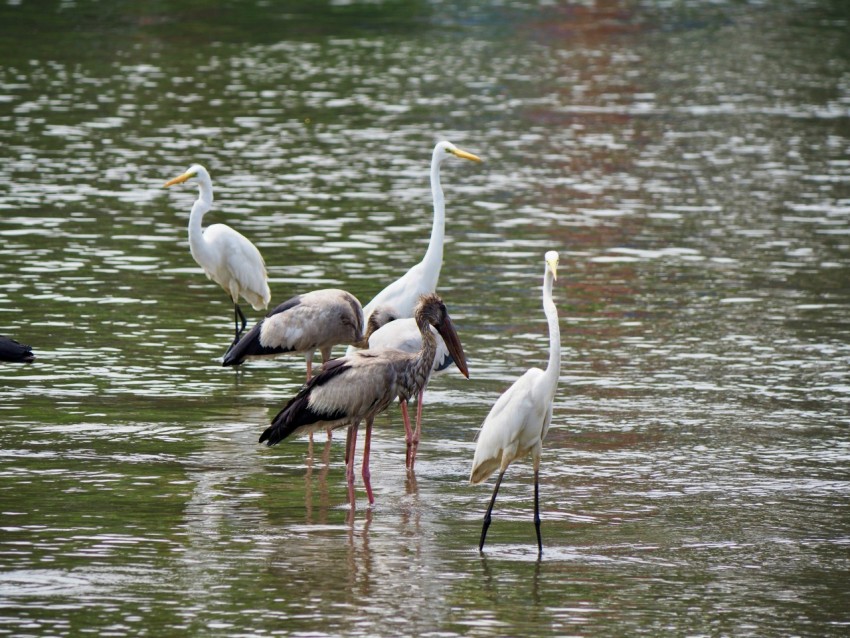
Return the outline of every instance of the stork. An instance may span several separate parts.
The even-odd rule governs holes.
[[[224,356],[222,366],[238,366],[248,358],[274,357],[286,353],[298,353],[306,355],[306,381],[312,377],[312,363],[316,349],[321,353],[323,363],[329,361],[333,345],[344,344],[363,345],[363,313],[360,302],[350,293],[337,289],[322,289],[294,296],[272,310],[238,341]]]
[[[415,430],[411,428],[408,411],[408,401],[410,397],[399,397],[399,401],[406,433],[406,465],[410,470],[414,470],[415,458],[421,436],[421,422],[424,393],[431,377],[446,372],[455,361],[441,336],[432,327],[437,347],[431,371],[420,391],[416,393],[417,397],[416,423]],[[419,330],[414,318],[397,319],[386,323],[376,330],[371,329],[378,313],[373,313],[370,322],[368,344],[370,348],[391,347],[407,352],[416,352],[422,348],[422,334]],[[458,369],[463,369],[458,364]]]
[[[434,327],[444,340],[448,349],[455,361],[464,362],[461,370],[468,376],[462,346],[444,303],[436,294],[423,295],[415,311],[416,322],[422,335],[422,347],[417,353],[410,353],[391,348],[361,350],[344,357],[328,361],[278,413],[260,437],[259,442],[272,446],[292,435],[312,432],[322,428],[334,429],[345,426],[349,427],[346,448],[346,475],[351,494],[354,478],[354,461],[357,432],[361,420],[366,422],[362,475],[370,504],[375,503],[370,480],[369,459],[372,428],[375,416],[381,413],[399,396],[412,396],[425,385],[432,366],[436,351],[436,339],[429,326]]]

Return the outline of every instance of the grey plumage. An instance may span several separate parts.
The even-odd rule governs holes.
[[[343,344],[360,344],[363,339],[363,312],[359,301],[348,292],[337,289],[322,289],[294,296],[275,308],[226,353],[222,366],[240,365],[248,358],[270,357],[292,352],[304,354],[307,362],[307,379],[312,375],[312,360],[316,350],[320,351],[323,363],[329,359],[334,345]]]
[[[353,481],[353,451],[359,422],[366,420],[366,444],[364,448],[363,476],[370,502],[374,501],[369,480],[368,460],[371,429],[375,416],[381,413],[398,397],[412,397],[422,388],[430,373],[436,349],[436,339],[429,326],[433,325],[442,336],[456,360],[465,361],[462,348],[445,306],[436,294],[422,296],[414,314],[423,337],[423,346],[418,352],[412,353],[390,348],[383,348],[355,352],[345,357],[329,361],[316,376],[309,380],[275,417],[260,437],[260,441],[273,445],[294,434],[310,433],[320,429],[350,426],[347,458],[349,483]]]
[[[406,457],[406,464],[409,469],[413,470],[417,450],[421,435],[421,426],[424,392],[432,375],[444,372],[455,361],[443,339],[434,328],[429,326],[429,332],[434,339],[435,355],[430,369],[423,372],[418,370],[418,375],[411,387],[411,392],[404,391],[399,394],[400,406],[405,427],[407,448]],[[389,347],[413,353],[421,350],[423,343],[423,334],[414,318],[401,318],[385,323],[375,330],[367,330],[367,337],[370,348]],[[408,401],[415,396],[417,401],[415,430],[411,428],[408,410]],[[376,312],[369,318],[369,326],[377,325]],[[465,361],[457,365],[462,372],[465,368]]]

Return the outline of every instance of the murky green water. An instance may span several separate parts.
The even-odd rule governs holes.
[[[526,2],[242,3],[30,3],[0,6],[0,331],[34,346],[36,363],[0,366],[0,635],[725,635],[845,635],[850,622],[850,90],[849,14],[844,2]],[[294,441],[266,450],[256,438],[304,377],[301,358],[252,363],[237,372],[218,366],[233,329],[228,299],[191,261],[185,231],[195,188],[162,190],[162,183],[197,161],[211,169],[217,202],[206,223],[225,221],[253,239],[267,258],[274,304],[306,289],[348,288],[364,302],[424,253],[431,222],[428,164],[433,143],[445,137],[487,160],[444,165],[448,237],[440,286],[470,357],[471,381],[450,373],[431,383],[415,477],[404,473],[404,440],[396,407],[381,418],[373,446],[374,510],[360,488],[354,512],[347,505],[341,443]],[[562,253],[556,291],[564,347],[561,384],[541,469],[544,558],[537,562],[528,463],[508,471],[482,558],[476,549],[490,488],[467,485],[476,430],[499,393],[529,366],[545,363],[547,344],[539,291],[543,251]]]

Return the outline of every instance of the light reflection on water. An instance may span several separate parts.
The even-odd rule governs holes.
[[[0,456],[0,633],[66,635],[87,627],[119,633],[252,633],[520,635],[693,633],[839,635],[846,618],[848,555],[848,327],[847,58],[836,53],[840,18],[809,22],[805,9],[733,7],[686,3],[702,20],[675,19],[645,3],[643,21],[603,6],[551,10],[546,20],[518,9],[446,6],[431,20],[452,29],[353,35],[187,47],[170,40],[136,44],[100,61],[36,55],[0,65],[1,136],[12,157],[0,166],[0,332],[33,344],[38,362],[0,370],[2,441]],[[301,357],[249,364],[237,372],[219,367],[230,329],[230,302],[191,262],[185,233],[194,190],[165,192],[162,182],[196,160],[210,167],[217,199],[207,222],[225,221],[251,237],[267,257],[274,302],[313,287],[344,286],[364,301],[424,253],[432,219],[427,167],[433,142],[444,137],[486,158],[485,165],[444,164],[448,235],[441,287],[470,357],[471,381],[452,373],[434,381],[427,394],[425,433],[415,476],[405,475],[397,407],[378,420],[372,473],[378,506],[369,511],[362,490],[353,513],[346,505],[341,440],[294,441],[270,450],[257,445],[257,434],[304,377]],[[544,365],[547,353],[540,299],[540,255],[550,246],[561,250],[563,274],[554,292],[562,320],[563,373],[541,474],[545,559],[537,563],[531,514],[531,469],[520,464],[504,478],[484,558],[475,547],[490,488],[466,485],[476,431],[498,393],[530,365]]]

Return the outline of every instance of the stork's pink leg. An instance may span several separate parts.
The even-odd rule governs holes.
[[[412,439],[409,462],[409,469],[413,470],[420,440],[421,436],[421,422],[423,406],[423,402],[425,387],[419,392],[417,400],[416,424]]]
[[[353,482],[352,483],[348,483],[347,488],[348,495],[350,508],[349,513],[346,518],[347,525],[353,525],[353,520],[356,504],[355,494]]]
[[[305,383],[311,379],[312,375],[312,354],[309,354],[306,359],[307,368],[306,375],[306,379]],[[309,442],[312,447],[313,441],[313,432],[311,431],[308,436]]]
[[[408,411],[408,406],[406,401],[400,400],[400,405],[406,436],[406,467],[410,467],[410,458],[413,435],[412,429],[410,423]]]
[[[348,434],[346,456],[347,469],[346,472],[346,477],[349,484],[353,486],[354,478],[354,461],[358,423],[354,423],[349,427]]]
[[[364,448],[362,470],[362,475],[370,505],[374,505],[374,499],[370,479],[371,475],[369,465],[370,453],[371,435],[373,422],[372,419],[367,419],[366,424],[366,430],[364,444]]]

